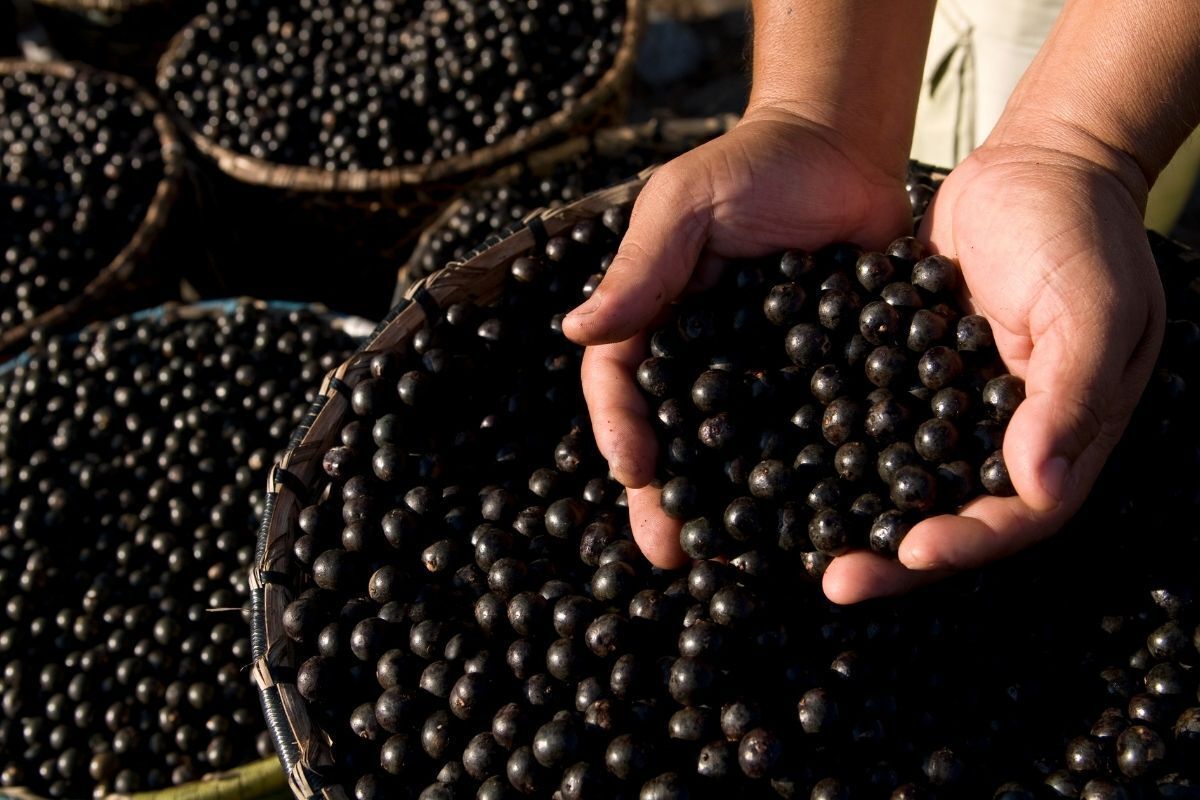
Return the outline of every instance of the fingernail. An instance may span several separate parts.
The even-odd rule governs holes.
[[[1040,482],[1045,492],[1058,502],[1062,501],[1066,492],[1066,487],[1070,472],[1070,463],[1066,457],[1060,456],[1055,456],[1046,461],[1040,472]]]

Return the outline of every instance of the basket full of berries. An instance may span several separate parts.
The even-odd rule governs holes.
[[[166,283],[171,272],[166,250],[171,244],[175,207],[184,176],[182,144],[154,98],[125,77],[73,64],[0,60],[0,127],[6,131],[0,146],[0,198],[5,260],[0,267],[0,352],[10,353],[33,336],[143,304],[145,298],[135,298],[138,291]]]
[[[579,0],[530,6],[510,0],[482,6],[463,0],[373,3],[366,0],[335,4],[314,0],[300,3],[227,3],[195,18],[174,40],[158,66],[158,86],[206,170],[216,220],[215,231],[229,236],[224,291],[264,292],[260,287],[281,286],[338,308],[348,305],[328,296],[328,281],[307,287],[301,276],[320,273],[320,265],[338,259],[359,297],[376,298],[378,308],[346,308],[378,317],[385,312],[397,265],[411,247],[421,224],[448,202],[462,183],[546,141],[586,129],[623,102],[643,24],[642,0]]]
[[[494,165],[556,135],[568,133],[624,90],[642,28],[641,0],[576,0],[553,8],[501,2],[485,8],[449,2],[416,6],[389,3],[382,12],[366,1],[338,5],[338,15],[330,15],[331,4],[315,1],[296,4],[235,4],[197,17],[176,36],[158,68],[158,83],[180,117],[185,135],[227,174],[243,182],[299,192],[361,193],[434,183]],[[250,80],[253,94],[228,81]]]
[[[52,335],[1,366],[0,523],[3,695],[0,717],[0,796],[61,798],[149,796],[166,799],[248,800],[276,795],[284,785],[254,693],[243,675],[252,650],[246,620],[246,571],[254,557],[256,521],[262,512],[262,479],[306,411],[313,382],[354,350],[371,325],[363,320],[330,315],[322,308],[239,299],[188,305],[171,304],[91,324],[71,335]]]
[[[716,289],[680,299],[650,337],[637,375],[657,438],[663,510],[680,521],[680,544],[692,559],[679,571],[651,567],[633,542],[627,499],[597,451],[579,384],[581,349],[562,337],[562,316],[594,290],[615,252],[643,177],[533,215],[500,241],[416,283],[363,349],[327,375],[308,416],[271,475],[251,585],[255,681],[291,788],[297,798],[452,797],[816,797],[941,795],[1027,797],[1054,772],[1079,723],[1102,711],[1106,691],[1093,680],[1167,608],[1190,621],[1179,579],[1193,588],[1200,534],[1156,533],[1158,521],[1195,507],[1197,423],[1179,409],[1200,348],[1200,327],[1182,318],[1172,323],[1161,371],[1100,493],[1071,530],[1033,555],[888,603],[846,608],[825,601],[817,580],[828,561],[853,548],[892,554],[912,522],[985,493],[1010,494],[1000,441],[1022,387],[997,358],[986,321],[959,303],[957,265],[903,236],[880,254],[844,244],[729,265]],[[1124,787],[1187,786],[1200,712],[1188,711],[1195,658],[1177,636],[1137,667],[1170,703],[1144,698],[1108,720],[1092,749],[1113,754],[1092,773],[1052,777],[1081,791],[1088,778]],[[1148,446],[1173,466],[1149,482],[1129,480]],[[1135,538],[1103,526],[1116,505],[1150,524]],[[1083,541],[1093,556],[1087,570],[1069,569]],[[1178,720],[1182,734],[1168,746],[1160,734]],[[1087,585],[1117,586],[1092,601]],[[1113,739],[1139,713],[1133,734]]]

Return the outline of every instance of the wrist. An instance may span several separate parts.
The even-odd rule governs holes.
[[[1013,109],[1011,104],[980,149],[1002,159],[1019,158],[1026,161],[1033,160],[1051,167],[1061,167],[1093,173],[1116,181],[1128,194],[1139,210],[1144,210],[1148,193],[1158,171],[1143,163],[1131,149],[1122,147],[1118,139],[1102,134],[1102,127],[1085,125],[1062,113],[1024,108]]]
[[[752,116],[761,109],[779,110],[794,115],[851,144],[856,153],[884,172],[903,178],[910,149],[925,52],[933,16],[934,0],[911,0],[899,15],[894,4],[863,0],[752,0],[753,12],[752,90],[747,114]]]
[[[903,186],[907,165],[907,148],[899,145],[910,141],[906,134],[898,134],[899,141],[864,134],[863,126],[848,125],[836,110],[835,104],[819,99],[775,96],[765,92],[754,91],[738,125],[742,126],[760,123],[772,123],[792,126],[807,139],[815,138],[847,159],[870,182],[878,184],[896,184]]]
[[[1200,19],[1195,12],[1195,0],[1067,0],[1053,30],[1017,86],[990,141],[1029,144],[1084,159],[1120,179],[1141,205],[1147,190],[1200,119],[1196,87],[1200,82]]]

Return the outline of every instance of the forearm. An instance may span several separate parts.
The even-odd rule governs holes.
[[[794,113],[829,129],[852,144],[859,154],[887,171],[903,173],[910,147],[924,59],[935,0],[905,0],[901,3],[872,0],[753,0],[753,31],[752,88],[748,113],[770,107]]]
[[[1160,171],[1200,120],[1200,19],[1195,0],[1069,0],[1049,37],[1016,89],[988,142],[994,145],[1032,145],[1092,160],[1119,176],[1141,202]]]

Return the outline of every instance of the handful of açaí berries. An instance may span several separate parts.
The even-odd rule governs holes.
[[[640,365],[636,379],[650,400],[660,445],[659,464],[664,512],[684,522],[679,539],[684,552],[697,559],[736,555],[774,541],[780,550],[797,553],[808,571],[819,575],[832,557],[859,547],[894,556],[903,537],[920,518],[956,509],[980,493],[1014,494],[1001,450],[1006,425],[1024,396],[1023,382],[1005,371],[986,318],[964,312],[956,299],[962,277],[953,259],[927,254],[919,241],[907,236],[892,242],[885,252],[863,252],[853,245],[835,245],[811,254],[792,250],[776,258],[727,268],[718,287],[678,302],[669,319],[650,339],[651,356]]]

